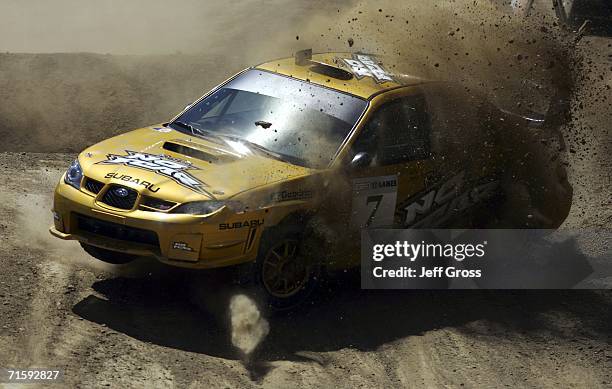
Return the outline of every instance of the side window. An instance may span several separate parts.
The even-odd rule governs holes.
[[[353,147],[353,153],[366,152],[371,154],[376,165],[381,166],[396,164],[404,162],[429,158],[430,152],[430,121],[425,99],[422,95],[398,98],[382,105],[366,125]]]

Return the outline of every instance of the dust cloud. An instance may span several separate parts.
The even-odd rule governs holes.
[[[16,215],[17,219],[15,233],[27,248],[38,250],[46,254],[56,262],[72,266],[76,264],[100,271],[110,271],[113,266],[94,260],[84,252],[76,241],[63,241],[52,236],[49,232],[50,209],[52,209],[52,191],[47,195],[28,193],[15,199],[9,199],[15,202]],[[31,172],[36,176],[36,180],[44,187],[52,187],[57,181],[63,172],[51,169],[47,170],[35,170]]]
[[[395,73],[433,80],[449,80],[480,91],[504,108],[513,111],[522,111],[524,107],[537,112],[546,111],[548,102],[556,90],[570,88],[573,81],[572,34],[562,29],[555,21],[552,3],[548,1],[536,1],[528,17],[517,13],[505,2],[461,0],[438,2],[400,2],[387,0],[375,2],[362,2],[338,16],[340,23],[334,23],[326,17],[315,19],[304,34],[304,41],[314,46],[316,51],[358,51],[384,56],[387,64]]]
[[[4,0],[0,18],[0,135],[3,139],[0,151],[76,152],[94,143],[127,130],[162,122],[171,118],[186,105],[240,69],[273,58],[289,56],[299,49],[311,47],[316,51],[359,51],[383,55],[393,72],[432,79],[448,79],[485,92],[499,105],[511,111],[533,110],[542,113],[556,88],[571,89],[573,76],[568,34],[555,24],[549,2],[545,1],[528,17],[516,16],[508,8],[490,1],[404,2],[387,1],[358,3],[347,0],[333,2],[276,0],[265,1],[245,0],[227,3],[186,0],[170,3],[160,0],[107,1],[103,2],[64,0],[50,2],[35,0],[25,3],[15,0]]]
[[[229,309],[231,324],[231,340],[233,345],[247,358],[265,338],[268,334],[270,329],[268,321],[262,315],[254,300],[243,294],[237,294],[230,299]]]
[[[169,120],[185,106],[237,71],[272,58],[290,56],[296,50],[304,47],[299,34],[317,15],[335,14],[351,1],[328,2],[319,0],[305,2],[285,0],[219,2],[144,0],[79,1],[75,0],[31,1],[3,0],[0,15],[0,102],[0,136],[3,140],[0,151],[75,152],[109,137],[133,129]]]
[[[0,51],[34,53],[94,52],[106,54],[155,55],[177,53],[219,56],[221,68],[227,57],[239,53],[254,59],[266,59],[292,48],[300,29],[315,15],[326,15],[351,2],[344,0],[330,2],[319,0],[302,1],[282,0],[240,0],[228,2],[216,1],[182,0],[169,2],[165,0],[107,0],[103,1],[87,0],[30,0],[26,2],[18,0],[3,0],[0,15]]]

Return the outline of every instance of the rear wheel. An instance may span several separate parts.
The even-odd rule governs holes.
[[[526,122],[506,114],[504,124],[497,128],[495,142],[499,145],[504,169],[501,182],[504,199],[498,213],[499,228],[542,228],[551,229],[558,228],[568,215],[572,204],[573,190],[567,178],[564,159],[565,142],[558,129],[561,124],[548,119],[541,128],[531,126]]]
[[[505,198],[505,202],[502,208],[502,220],[508,222],[512,228],[558,228],[563,222],[569,213],[572,202],[573,189],[567,179],[567,173],[558,155],[553,156],[546,159],[547,154],[543,152],[530,158],[525,158],[523,169],[512,170],[510,175],[505,178],[503,183]]]
[[[107,263],[117,265],[122,264],[126,264],[135,260],[138,256],[123,253],[101,248],[81,242],[80,243],[83,249],[90,255],[97,259]]]

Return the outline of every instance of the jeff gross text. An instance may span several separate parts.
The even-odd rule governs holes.
[[[385,244],[376,244],[372,246],[372,260],[381,265],[372,267],[372,275],[377,278],[479,278],[483,275],[481,269],[463,269],[452,266],[422,266],[418,267],[408,266],[400,266],[399,268],[387,269],[383,267],[381,262],[392,259],[396,262],[398,260],[408,261],[411,266],[419,259],[428,260],[447,260],[461,262],[467,259],[482,259],[486,253],[487,240],[475,244],[427,243],[423,241],[419,243],[410,243],[406,241],[396,241],[395,243]]]

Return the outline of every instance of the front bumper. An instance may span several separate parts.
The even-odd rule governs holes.
[[[140,210],[128,211],[117,210],[98,204],[93,195],[67,185],[61,182],[57,186],[54,198],[54,224],[50,229],[51,235],[66,240],[75,240],[105,249],[143,256],[152,256],[169,265],[191,268],[211,268],[228,266],[255,260],[259,240],[264,226],[261,224],[232,229],[221,228],[221,224],[230,224],[247,220],[264,220],[263,210],[246,214],[236,214],[226,209],[210,216],[175,214]]]

